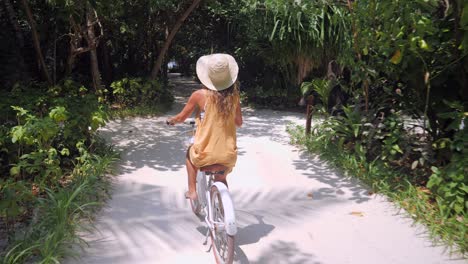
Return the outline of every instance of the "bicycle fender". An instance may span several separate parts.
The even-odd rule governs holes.
[[[226,233],[229,235],[234,236],[237,232],[236,220],[233,202],[229,192],[225,184],[224,184],[220,182],[214,182],[213,185],[215,185],[219,191],[222,201],[224,209],[224,214]]]

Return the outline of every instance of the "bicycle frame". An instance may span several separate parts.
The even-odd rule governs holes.
[[[202,209],[205,214],[205,223],[208,227],[204,244],[205,246],[210,236],[212,243],[209,249],[214,248],[213,252],[215,256],[216,263],[221,264],[232,264],[234,257],[234,237],[237,233],[236,218],[233,203],[227,186],[222,182],[214,182],[214,175],[198,170],[196,177],[196,187],[198,195],[198,199],[190,202],[193,212],[199,216]],[[190,122],[192,129],[183,133],[190,132],[191,136],[185,141],[187,146],[194,144],[195,122]]]
[[[197,186],[199,193],[199,197],[203,197],[204,199],[200,201],[203,209],[205,213],[205,222],[211,231],[215,230],[221,231],[225,231],[229,235],[234,236],[237,232],[236,220],[234,208],[230,194],[225,184],[221,182],[214,182],[213,177],[211,176],[207,176],[204,172],[200,171],[197,174]],[[212,212],[210,192],[211,186],[216,186],[218,190],[223,204],[224,210],[224,223],[216,222],[213,218],[213,212]],[[206,189],[209,185],[210,189]]]

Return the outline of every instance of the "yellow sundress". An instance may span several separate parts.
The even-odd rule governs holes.
[[[195,138],[194,143],[189,150],[189,157],[191,162],[198,168],[216,164],[224,165],[228,168],[226,172],[227,173],[231,172],[237,161],[237,145],[235,118],[237,109],[233,109],[225,119],[217,109],[216,105],[207,98],[207,102],[205,106],[205,111],[203,119],[200,119],[200,115],[198,114],[196,119],[197,129],[195,133]],[[238,105],[239,98],[237,95],[234,99],[236,103],[233,105]]]

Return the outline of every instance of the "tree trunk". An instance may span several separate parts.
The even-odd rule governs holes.
[[[36,29],[36,25],[30,8],[28,3],[27,0],[22,0],[22,4],[26,14],[28,22],[31,28],[31,30],[33,41],[34,46],[39,65],[40,70],[44,78],[47,82],[49,85],[53,85],[52,79],[51,79],[47,69],[41,49],[40,44],[39,36]]]
[[[105,85],[109,86],[111,83],[113,78],[112,73],[112,66],[110,53],[109,48],[106,43],[108,42],[104,42],[102,46],[101,44],[103,63],[102,62],[103,70],[103,77],[105,84]]]
[[[16,39],[18,43],[20,49],[22,49],[24,46],[24,38],[21,32],[21,29],[16,17],[16,15],[13,7],[10,1],[11,0],[4,0],[6,10],[8,17],[9,20],[13,27],[15,31]]]
[[[17,60],[17,66],[18,64],[17,71],[18,75],[21,80],[25,80],[29,79],[28,68],[25,62],[23,53],[24,49],[24,37],[20,26],[18,22],[16,14],[10,0],[4,0],[5,7],[5,11],[9,21],[15,32],[15,40],[16,45],[15,60]]]
[[[172,29],[170,33],[166,39],[164,44],[159,53],[156,61],[152,70],[150,77],[152,80],[156,79],[161,68],[161,66],[164,60],[165,55],[170,46],[173,39],[178,31],[185,20],[189,15],[197,6],[201,1],[202,0],[193,0],[192,4],[188,7],[186,11],[179,17],[176,23]]]
[[[99,92],[101,87],[101,78],[98,65],[97,48],[97,42],[94,30],[94,19],[98,19],[96,18],[91,7],[88,2],[86,11],[87,25],[87,38],[90,55],[90,63],[91,71],[93,82],[93,86],[96,92]]]
[[[74,49],[72,45],[70,45],[69,55],[67,59],[67,62],[65,72],[65,76],[70,76],[71,72],[72,72],[75,59]]]
[[[314,107],[314,103],[315,99],[313,95],[309,95],[305,100],[306,100],[306,137],[310,136],[312,123],[312,118]]]

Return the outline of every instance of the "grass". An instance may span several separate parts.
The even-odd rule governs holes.
[[[415,222],[424,224],[427,228],[429,236],[435,244],[447,246],[452,253],[457,253],[463,255],[466,259],[468,251],[468,218],[466,214],[459,216],[450,216],[431,196],[427,189],[422,187],[414,186],[411,182],[408,176],[388,168],[379,160],[369,162],[358,156],[351,154],[340,148],[334,143],[321,140],[314,140],[314,137],[305,137],[305,133],[303,127],[288,127],[288,131],[291,136],[291,143],[304,147],[309,152],[319,154],[322,159],[329,161],[332,165],[348,175],[359,178],[363,182],[373,189],[373,191],[386,195],[388,197],[400,207],[405,215],[411,217]]]
[[[91,158],[77,167],[72,183],[57,190],[46,189],[46,195],[38,199],[34,215],[27,228],[16,232],[15,238],[0,261],[2,263],[7,264],[31,262],[36,263],[59,263],[63,258],[76,256],[75,250],[76,246],[86,246],[86,242],[79,236],[79,232],[89,232],[92,227],[93,214],[109,196],[111,178],[109,171],[116,158],[116,153],[108,149],[100,155],[91,155]]]

